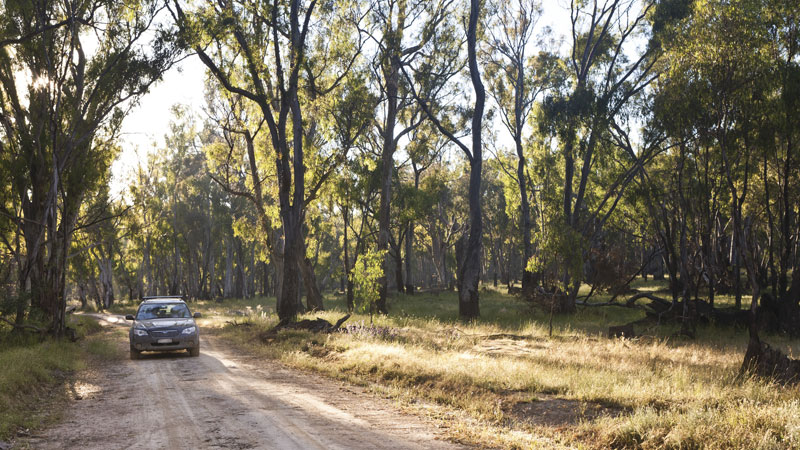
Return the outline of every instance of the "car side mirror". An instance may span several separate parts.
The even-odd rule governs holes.
[[[193,318],[201,318],[201,316],[202,316],[200,312],[196,312],[193,314]]]
[[[133,315],[129,314],[125,316],[125,320],[135,320]]]

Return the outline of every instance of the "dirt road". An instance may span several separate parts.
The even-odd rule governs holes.
[[[31,438],[28,445],[37,449],[298,449],[453,449],[461,447],[438,439],[436,430],[418,418],[400,413],[390,402],[344,384],[289,369],[277,363],[238,356],[221,342],[207,334],[202,337],[201,355],[195,359],[183,353],[165,354],[147,354],[139,361],[123,360],[100,369],[75,389],[76,400],[62,423]],[[107,322],[125,322],[120,317],[107,317]],[[126,337],[119,348],[128,348]]]

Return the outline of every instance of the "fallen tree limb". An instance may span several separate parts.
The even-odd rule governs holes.
[[[351,317],[349,313],[338,320],[335,325],[323,319],[319,318],[313,319],[315,320],[306,319],[296,322],[292,322],[288,321],[280,323],[267,332],[270,333],[276,333],[281,330],[285,330],[289,329],[294,330],[305,330],[322,333],[329,333],[335,331],[340,328],[345,321]]]
[[[638,293],[625,301],[624,303],[613,301],[598,303],[591,303],[587,301],[580,301],[576,302],[577,305],[594,307],[615,306],[620,307],[641,309],[647,311],[652,310],[656,310],[656,308],[642,305],[637,305],[636,302],[644,298],[651,300],[654,303],[664,308],[670,308],[673,304],[668,300],[654,295],[650,293]]]
[[[17,324],[3,317],[0,317],[0,321],[4,322],[12,326],[13,328],[23,330],[31,330],[41,334],[46,334],[47,330],[32,325],[26,324]]]
[[[333,328],[336,329],[340,328],[343,323],[350,318],[350,314],[348,314],[344,316],[337,321]]]
[[[634,305],[625,304],[627,303],[611,302],[593,303],[582,301],[576,301],[576,305],[584,306],[589,307],[599,307],[614,306],[626,308],[630,308],[641,309],[646,311],[650,310],[646,306],[633,304]]]
[[[646,298],[652,301],[665,307],[672,307],[672,302],[668,300],[661,297],[656,296],[650,293],[639,293],[626,300],[626,305],[633,305],[637,301],[643,298]]]
[[[305,330],[317,333],[331,333],[337,331],[346,320],[350,318],[350,313],[337,320],[336,324],[332,324],[324,319],[318,318],[314,320],[305,319],[297,322],[285,321],[281,321],[274,327],[266,331],[259,334],[259,339],[265,343],[269,343],[281,338],[278,332],[284,330]]]

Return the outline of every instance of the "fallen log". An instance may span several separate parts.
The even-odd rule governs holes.
[[[305,319],[297,322],[283,321],[267,332],[269,333],[276,333],[282,330],[305,330],[318,333],[330,333],[338,330],[345,321],[350,318],[350,313],[341,318],[334,324],[320,318],[317,318],[313,320]]]
[[[586,301],[577,301],[576,305],[591,307],[596,307],[615,306],[619,307],[641,309],[647,312],[658,314],[668,310],[672,307],[672,303],[668,300],[649,293],[638,293],[622,303],[614,301],[608,302],[599,302],[593,303]],[[643,299],[648,299],[652,301],[647,305],[642,305],[636,304],[637,301]]]
[[[672,306],[672,302],[664,298],[653,295],[654,294],[643,292],[645,293],[639,293],[626,300],[625,304],[629,306],[635,304],[639,299],[645,298],[651,300],[651,305],[655,304],[659,305],[664,308],[669,308]]]

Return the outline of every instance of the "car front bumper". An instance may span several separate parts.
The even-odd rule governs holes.
[[[157,338],[150,336],[132,336],[130,340],[131,347],[141,351],[163,351],[182,350],[195,348],[199,346],[199,335],[183,335],[167,338]]]

